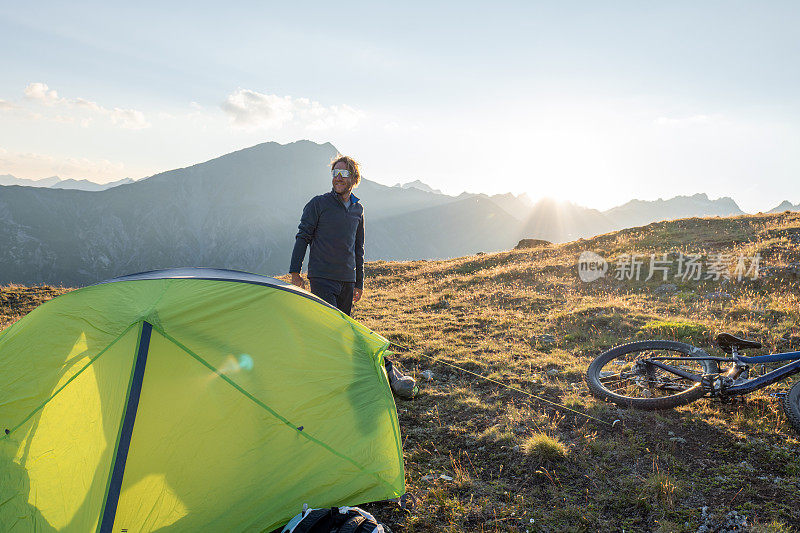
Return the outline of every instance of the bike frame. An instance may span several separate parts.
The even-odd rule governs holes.
[[[750,364],[758,364],[782,361],[794,361],[765,374],[748,380],[738,385],[733,385],[725,390],[725,394],[732,395],[739,395],[751,392],[767,386],[799,372],[800,372],[800,351],[796,351],[759,356],[747,357],[733,353],[733,359],[745,365]]]
[[[680,369],[661,362],[671,360],[710,360],[720,362],[732,362],[739,371],[735,377],[748,365],[784,361],[794,361],[763,375],[747,380],[742,383],[729,386],[719,392],[724,395],[743,395],[765,387],[790,376],[800,372],[800,351],[780,353],[752,357],[740,356],[734,348],[731,357],[720,357],[706,356],[687,358],[689,357],[656,357],[645,360],[657,367],[685,378],[698,382],[702,382],[703,376]]]

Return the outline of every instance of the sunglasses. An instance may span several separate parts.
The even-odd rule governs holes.
[[[346,169],[332,169],[332,176],[335,177],[340,176],[344,178],[349,178],[350,176],[350,171]]]

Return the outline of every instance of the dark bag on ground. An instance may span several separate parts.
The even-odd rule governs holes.
[[[336,507],[320,509],[308,509],[304,504],[304,510],[296,516],[282,529],[281,533],[385,533],[383,526],[369,513],[357,507]]]

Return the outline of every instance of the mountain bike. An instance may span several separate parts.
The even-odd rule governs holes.
[[[612,348],[598,355],[587,369],[586,381],[590,391],[597,398],[624,406],[648,410],[667,409],[690,403],[704,396],[725,399],[750,393],[768,386],[800,372],[800,351],[748,357],[739,354],[740,350],[762,348],[761,343],[737,337],[727,333],[721,333],[716,338],[716,343],[729,357],[712,356],[702,349],[681,342],[666,340],[638,341]],[[800,380],[783,397],[782,406],[792,426],[800,433]],[[755,377],[749,377],[752,365],[778,362],[789,361],[785,365]]]

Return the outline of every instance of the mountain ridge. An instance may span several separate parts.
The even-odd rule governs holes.
[[[191,265],[238,269],[274,275],[285,272],[302,208],[311,197],[330,191],[329,162],[339,153],[332,144],[303,140],[285,144],[265,142],[201,162],[99,191],[0,185],[0,282],[86,284],[136,271]],[[523,237],[563,242],[678,216],[711,216],[742,212],[729,197],[711,201],[705,193],[659,201],[660,211],[645,201],[633,201],[603,212],[564,202],[543,199],[533,203],[527,196],[508,194],[490,195],[465,193],[456,197],[414,188],[392,187],[364,178],[356,192],[365,207],[367,259],[434,259],[510,249]]]
[[[65,179],[55,176],[35,180],[22,178],[18,178],[10,174],[0,175],[0,186],[14,186],[12,185],[40,188],[75,189],[89,191],[99,191],[125,184],[134,182],[133,178],[124,178],[117,180],[104,183],[99,183],[86,179],[75,179],[69,178]]]

